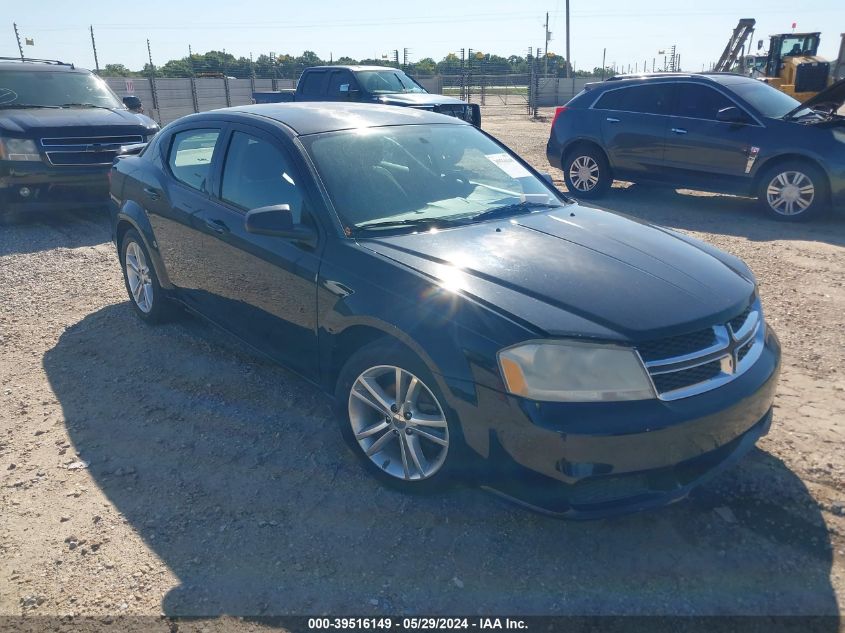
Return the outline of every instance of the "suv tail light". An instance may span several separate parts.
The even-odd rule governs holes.
[[[567,110],[567,106],[561,106],[556,108],[552,123],[552,127],[553,127],[560,115]]]

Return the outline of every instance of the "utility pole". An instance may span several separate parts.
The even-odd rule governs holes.
[[[565,13],[566,11],[566,60],[565,77],[568,78],[570,77],[570,71],[571,67],[570,60],[570,4],[569,0],[566,0]]]
[[[606,68],[606,48],[603,49],[602,66],[602,80],[603,82],[605,78]]]
[[[548,75],[548,43],[550,38],[549,29],[549,14],[550,13],[546,12],[545,21],[545,35],[544,58],[544,73]]]
[[[99,76],[100,68],[99,70],[98,58],[93,27],[93,25],[89,25],[89,27],[95,63],[95,71]]]
[[[153,109],[158,113],[159,109],[155,78],[155,68],[152,61],[150,41],[148,38],[146,41],[147,45],[150,74],[149,78],[153,102]],[[159,112],[159,123],[161,122]]]
[[[14,30],[17,41],[18,46],[21,60],[25,59],[24,58],[24,53],[22,47],[21,40],[19,35],[18,28],[16,23],[13,23]]]
[[[188,59],[191,70],[192,77],[193,75],[194,77],[195,73],[195,72],[193,64],[192,49],[191,45],[189,43],[188,47],[189,53]]]
[[[406,46],[404,49],[403,47],[403,69],[406,73],[408,69],[409,59],[409,50]]]

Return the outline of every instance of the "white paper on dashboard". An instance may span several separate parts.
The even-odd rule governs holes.
[[[509,176],[515,179],[531,176],[528,170],[507,153],[503,153],[488,154],[484,156]]]

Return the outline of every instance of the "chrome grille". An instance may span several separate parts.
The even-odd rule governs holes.
[[[636,346],[650,376],[659,398],[663,400],[674,400],[698,394],[718,387],[729,382],[746,371],[759,357],[762,351],[765,331],[759,300],[755,300],[741,314],[725,323],[684,335],[644,343]]]
[[[118,136],[94,137],[57,137],[40,139],[40,143],[46,154],[48,160],[51,164],[59,166],[78,165],[100,165],[111,164],[122,146],[137,143],[142,143],[145,139],[140,135],[120,135]]]

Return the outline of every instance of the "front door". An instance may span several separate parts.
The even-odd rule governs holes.
[[[664,156],[667,173],[673,180],[694,188],[698,186],[710,190],[746,193],[751,184],[750,168],[757,153],[765,129],[740,107],[746,119],[741,123],[718,122],[717,114],[721,109],[740,106],[723,93],[709,86],[695,83],[679,83],[675,102],[670,120]]]
[[[299,169],[280,139],[265,131],[243,125],[233,125],[226,140],[221,172],[214,182],[214,203],[198,213],[197,219],[204,232],[203,252],[200,260],[209,272],[204,293],[202,311],[219,324],[301,374],[311,377],[317,376],[317,344],[316,279],[319,267],[319,250],[315,246],[276,237],[247,233],[244,222],[247,211],[270,205],[289,204],[295,221],[317,227],[309,213]]]

